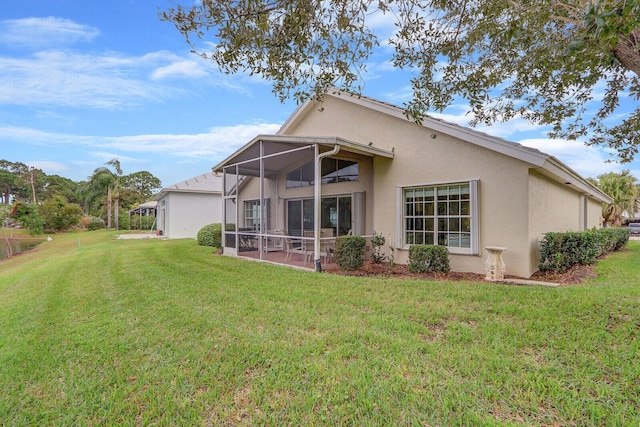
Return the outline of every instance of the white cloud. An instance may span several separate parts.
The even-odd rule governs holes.
[[[43,170],[44,172],[48,174],[67,171],[68,169],[67,165],[57,162],[36,160],[32,161],[25,162],[28,166]]]
[[[189,91],[188,85],[179,89],[174,85],[161,84],[161,79],[175,77],[203,80],[212,85],[236,90],[240,89],[227,78],[200,61],[193,61],[167,51],[155,51],[137,57],[113,52],[98,54],[85,54],[68,51],[49,50],[37,52],[25,58],[0,57],[0,104],[11,105],[38,105],[50,107],[65,107],[113,110],[124,110],[134,108],[146,102],[158,102]]]
[[[72,44],[78,42],[89,42],[100,34],[99,30],[93,27],[79,24],[67,19],[52,17],[40,18],[33,17],[20,19],[0,21],[0,43],[13,48],[26,48],[35,49]]]
[[[147,152],[152,151],[157,154],[182,158],[197,158],[206,157],[221,160],[259,134],[273,134],[280,128],[281,124],[267,123],[253,123],[233,126],[215,127],[210,129],[208,133],[178,135],[142,135],[108,138],[103,142],[113,149],[131,152]]]
[[[24,144],[41,145],[57,144],[68,149],[74,147],[93,147],[92,155],[102,160],[107,161],[116,158],[121,160],[139,161],[139,154],[159,155],[163,157],[172,158],[176,161],[197,158],[211,158],[213,163],[224,158],[259,134],[273,134],[280,128],[281,124],[273,123],[249,123],[230,126],[212,127],[208,132],[196,134],[153,134],[116,137],[108,137],[64,134],[44,132],[34,129],[6,126],[0,128],[0,133],[5,141],[18,141]]]
[[[588,146],[579,141],[557,140],[545,138],[531,138],[518,141],[523,145],[534,148],[557,158],[584,177],[596,177],[601,174],[611,172],[618,172],[625,168],[621,165],[615,162],[609,161],[613,158],[606,151],[598,147]]]
[[[104,109],[123,109],[140,104],[144,100],[157,100],[172,93],[171,89],[147,82],[142,78],[143,70],[156,65],[142,57],[111,55],[86,55],[60,51],[47,51],[38,53],[26,58],[14,58],[0,57],[0,74],[4,76],[0,81],[0,104],[15,105],[54,105],[80,108],[85,107]]]
[[[174,77],[186,77],[193,78],[204,77],[208,75],[208,73],[200,63],[188,60],[182,60],[157,68],[151,75],[152,79],[156,80]]]

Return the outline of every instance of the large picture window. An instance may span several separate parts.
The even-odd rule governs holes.
[[[441,185],[434,185],[406,188],[401,189],[402,209],[402,246],[409,246],[415,244],[432,244],[445,246],[453,253],[478,254],[477,221],[477,181],[470,182]]]

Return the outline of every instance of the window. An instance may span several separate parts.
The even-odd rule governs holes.
[[[477,221],[477,180],[464,183],[415,187],[401,189],[402,211],[402,247],[414,244],[432,244],[446,246],[453,253],[461,253],[478,254]]]
[[[358,162],[332,158],[327,158],[322,161],[321,174],[321,185],[342,182],[359,181],[359,167]],[[286,177],[287,188],[304,187],[314,185],[314,166],[313,159],[302,166],[288,173]]]
[[[358,181],[359,175],[358,177],[359,170],[357,162],[332,158],[328,158],[322,161],[321,180],[322,185],[327,184],[341,182]]]
[[[258,230],[260,222],[260,205],[259,200],[253,200],[249,201],[245,201],[244,206],[245,228],[249,228],[253,230]]]
[[[244,226],[246,229],[250,229],[254,231],[260,231],[260,205],[259,200],[249,200],[244,202]],[[265,199],[264,203],[265,209],[264,219],[265,225],[265,232],[268,228],[269,218],[269,199]]]
[[[338,197],[324,197],[321,201],[321,228],[332,228],[334,236],[347,235],[352,228],[352,200],[351,196],[342,196]]]
[[[323,197],[321,201],[321,228],[332,229],[334,236],[347,235],[352,228],[352,200],[351,196],[335,196],[331,197]],[[288,234],[294,236],[302,236],[304,231],[312,231],[314,228],[314,199],[296,199],[287,201],[287,222]]]
[[[314,181],[314,167],[313,160],[306,163],[302,166],[288,173],[286,177],[287,188],[304,187],[313,185]]]

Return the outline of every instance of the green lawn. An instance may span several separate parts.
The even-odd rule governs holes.
[[[555,288],[344,277],[296,270],[214,255],[211,248],[197,246],[195,241],[112,240],[113,232],[100,231],[55,236],[35,251],[0,262],[0,426],[127,425],[405,425],[430,426],[506,425],[619,426],[640,424],[640,241],[599,264],[599,277],[584,284]]]

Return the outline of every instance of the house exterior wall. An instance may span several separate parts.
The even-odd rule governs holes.
[[[602,228],[604,223],[602,215],[602,202],[595,200],[591,198],[587,198],[587,229],[596,228]]]
[[[162,231],[164,236],[171,239],[186,238],[196,238],[199,230],[205,225],[213,223],[220,222],[222,218],[221,197],[220,193],[210,193],[176,192],[172,191],[166,193],[166,195],[158,200],[159,221],[158,226]]]
[[[545,232],[553,232],[578,231],[585,229],[598,228],[602,226],[601,209],[602,204],[590,197],[578,193],[567,186],[554,181],[532,170],[529,175],[529,201],[530,207],[529,228],[531,271],[535,272],[538,268],[539,262],[539,248]]]
[[[539,253],[540,244],[546,232],[553,232],[576,231],[581,229],[581,198],[579,194],[569,188],[551,180],[531,170],[529,177],[529,201],[530,207],[529,226],[530,266],[532,273],[536,271],[540,260]]]
[[[528,164],[521,161],[383,113],[364,108],[354,108],[353,104],[328,96],[324,101],[322,113],[316,107],[302,120],[288,129],[287,134],[296,135],[336,136],[364,144],[372,143],[376,147],[394,151],[395,159],[375,158],[373,164],[375,177],[371,185],[373,197],[367,194],[367,199],[373,202],[371,216],[374,222],[366,228],[384,234],[388,244],[396,245],[399,239],[398,223],[401,219],[399,210],[398,187],[433,184],[456,183],[478,179],[479,254],[465,255],[452,254],[450,258],[452,270],[483,273],[486,256],[485,246],[503,246],[508,248],[503,256],[507,267],[507,274],[529,277],[532,273],[529,248],[528,221],[529,202],[528,191]],[[396,247],[395,260],[401,263],[408,263],[408,247]]]

